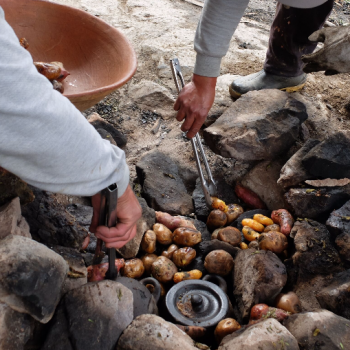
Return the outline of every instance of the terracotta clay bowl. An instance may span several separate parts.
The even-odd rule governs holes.
[[[135,53],[130,43],[122,33],[98,18],[78,9],[41,0],[0,0],[0,5],[5,13],[5,18],[12,27],[19,38],[25,37],[29,43],[29,49],[34,61],[42,61],[47,62],[58,61],[62,62],[71,75],[67,77],[64,83],[65,90],[64,95],[81,111],[93,106],[106,96],[127,82],[135,73],[137,62]]]

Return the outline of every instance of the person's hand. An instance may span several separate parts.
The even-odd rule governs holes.
[[[110,228],[103,226],[98,226],[99,213],[101,200],[101,195],[98,193],[92,197],[93,215],[90,228],[90,232],[94,233],[96,237],[102,239],[105,243],[107,248],[116,248],[118,249],[122,247],[136,235],[136,223],[139,218],[141,218],[142,210],[140,205],[129,184],[123,195],[118,200],[116,212],[117,220],[116,226]]]
[[[179,121],[185,120],[180,129],[185,132],[188,131],[187,136],[188,138],[192,138],[200,129],[203,124],[214,101],[215,95],[215,89],[217,78],[206,77],[193,74],[192,81],[182,89],[174,105],[174,110],[178,111],[176,119]]]
[[[306,64],[303,70],[307,73],[319,71],[325,71],[325,75],[333,75],[333,74],[350,72],[350,26],[343,26],[339,27],[332,27],[324,28],[315,32],[309,36],[309,40],[315,42],[324,42],[323,48],[311,54],[302,56],[302,61]]]

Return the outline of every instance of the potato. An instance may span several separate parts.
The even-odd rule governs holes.
[[[191,247],[198,243],[202,241],[201,233],[199,231],[189,228],[185,227],[181,227],[177,229],[176,229],[173,234],[173,239],[174,243],[179,244],[177,245],[187,246]]]
[[[141,244],[141,249],[147,253],[153,253],[156,249],[156,242],[157,238],[155,232],[151,230],[147,230],[142,239]]]
[[[162,224],[157,223],[153,225],[153,231],[155,232],[157,240],[157,242],[164,245],[168,245],[172,243],[172,233],[166,226]]]
[[[297,295],[293,292],[289,292],[286,294],[282,293],[278,295],[275,301],[275,306],[280,309],[287,311],[293,314],[302,312],[300,300]]]
[[[266,226],[263,232],[275,231],[280,232],[281,232],[280,230],[280,226],[276,224],[274,224]]]
[[[234,332],[241,328],[240,324],[234,319],[230,318],[226,318],[226,319],[221,320],[216,327],[214,333],[217,343],[221,343],[221,341],[225,336]]]
[[[277,254],[283,253],[282,252],[286,249],[287,249],[288,244],[286,236],[279,232],[275,231],[272,231],[261,234],[258,240],[259,244],[259,249],[262,250],[269,250]]]
[[[156,212],[156,218],[157,222],[162,224],[172,231],[178,228],[179,227],[190,227],[194,229],[196,229],[195,228],[194,224],[190,221],[178,216],[171,216],[170,214],[157,211]]]
[[[227,219],[227,225],[230,224],[240,216],[244,211],[242,207],[240,205],[236,204],[229,204],[228,207],[228,209],[226,213]]]
[[[192,271],[182,272],[176,272],[173,279],[174,283],[178,283],[185,280],[200,279],[202,276],[202,272],[199,270],[190,270]]]
[[[153,263],[158,257],[157,255],[153,254],[145,254],[142,258],[141,256],[141,260],[144,266],[146,274],[149,275],[151,274],[151,267]]]
[[[259,233],[255,231],[251,228],[247,226],[244,226],[242,230],[242,232],[244,236],[245,239],[251,242],[252,241],[257,240],[260,236],[260,234]]]
[[[243,219],[241,223],[243,227],[244,226],[247,226],[253,229],[254,231],[261,232],[264,230],[264,226],[255,220],[251,219]]]
[[[177,245],[173,244],[171,245],[170,245],[166,251],[163,251],[161,255],[166,257],[171,260],[172,260],[173,254],[175,251],[179,249],[179,247]]]
[[[212,241],[214,239],[219,239],[217,238],[218,236],[219,231],[223,228],[219,228],[215,230],[214,230],[211,236]]]
[[[272,219],[268,218],[268,217],[261,214],[256,214],[253,216],[253,220],[255,220],[261,224],[266,226],[270,225],[274,224],[273,223]]]
[[[230,254],[223,250],[215,250],[211,252],[205,257],[204,265],[205,269],[211,274],[217,274],[221,276],[225,276],[229,274],[230,273],[232,269],[234,264],[234,260]]]
[[[241,242],[239,246],[242,250],[248,249],[248,245],[246,243],[242,242]]]
[[[237,228],[231,227],[225,227],[227,228],[220,229],[217,238],[222,241],[230,244],[233,246],[238,246],[241,242],[241,233]]]
[[[151,272],[154,278],[156,278],[159,282],[164,283],[170,282],[173,278],[175,273],[179,271],[178,270],[175,264],[169,259],[163,256],[159,256],[153,263],[151,268]]]
[[[293,226],[294,222],[294,220],[292,216],[287,210],[283,209],[279,209],[272,212],[271,217],[274,223],[280,225],[281,229],[280,232],[287,236],[289,235]]]
[[[223,212],[227,212],[228,210],[228,208],[224,201],[223,201],[216,197],[211,197],[212,201],[212,205],[211,205],[213,209],[217,209],[223,211]]]
[[[257,304],[252,307],[250,316],[249,325],[251,325],[257,323],[262,319],[273,318],[280,322],[281,322],[289,316],[290,316],[290,313],[278,308],[270,307],[268,305],[264,304]]]
[[[209,229],[212,230],[225,226],[225,225],[227,221],[227,217],[225,213],[217,209],[218,210],[215,210],[211,211],[209,215],[206,223]]]
[[[257,241],[255,240],[253,241],[251,241],[248,246],[248,248],[256,249],[257,250],[259,249],[259,245]]]
[[[136,258],[129,260],[125,261],[125,264],[123,268],[122,269],[122,275],[126,277],[133,278],[140,278],[143,274],[145,270],[144,266],[141,260],[137,258]]]
[[[189,265],[196,256],[196,252],[193,248],[189,247],[184,247],[186,248],[181,248],[177,250],[173,253],[173,257],[172,259],[176,266],[181,268],[186,266]]]

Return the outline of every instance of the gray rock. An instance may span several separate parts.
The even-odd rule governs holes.
[[[133,316],[133,299],[132,292],[120,283],[106,280],[95,283],[89,283],[79,288],[72,290],[65,295],[64,300],[64,307],[68,328],[69,338],[75,350],[114,350],[119,337],[126,327],[132,322]]]
[[[313,189],[314,188],[292,188],[285,194],[285,198],[291,209],[291,210],[296,217],[305,218],[324,220],[331,212],[331,211],[340,207],[350,198],[349,186],[330,188],[329,187]]]
[[[31,238],[30,230],[29,226],[24,217],[22,217],[21,212],[20,201],[19,197],[15,197],[10,203],[6,204],[0,208],[0,239],[1,239],[9,235],[17,235],[26,237]]]
[[[16,311],[11,308],[7,305],[0,302],[0,350],[23,350],[25,345],[31,336],[32,334],[32,326],[33,320],[27,315]]]
[[[284,191],[282,187],[277,183],[283,163],[283,162],[275,160],[277,161],[265,161],[261,162],[248,172],[242,180],[241,183],[243,186],[249,189],[257,194],[270,210],[285,208]]]
[[[198,350],[194,345],[194,341],[186,334],[173,324],[166,321],[155,315],[146,314],[137,317],[125,331],[120,338],[117,345],[116,350],[171,350],[175,349],[188,350]]]
[[[146,202],[143,198],[138,198],[140,204],[142,208],[142,216],[137,222],[137,229],[136,236],[124,246],[120,249],[116,250],[121,254],[123,258],[127,259],[136,257],[139,250],[142,238],[144,234],[147,230],[151,229],[156,221],[155,216],[155,212],[153,209],[149,208]]]
[[[141,158],[136,167],[137,174],[140,182],[143,187],[143,196],[150,207],[156,210],[166,212],[172,215],[188,215],[193,213],[194,209],[191,196],[187,192],[186,188],[180,176],[178,167],[172,159],[164,154],[157,151],[152,151]]]
[[[110,141],[110,143],[116,146],[118,146],[114,139],[110,133],[104,129],[100,128],[96,129],[96,130],[100,135],[103,139]]]
[[[175,110],[174,112],[173,107],[175,100],[174,98],[166,88],[152,81],[142,80],[140,83],[132,85],[129,89],[128,93],[133,99],[138,106],[143,109],[154,111],[161,115],[165,118],[169,118],[175,115]]]
[[[218,349],[219,350],[272,350],[280,349],[299,350],[299,347],[297,341],[291,333],[275,319],[267,319],[254,325],[237,331],[225,337],[222,341]]]
[[[296,251],[292,257],[294,265],[298,267],[300,274],[306,276],[320,274],[325,275],[343,270],[340,265],[341,261],[338,253],[330,241],[330,234],[325,225],[323,225],[315,221],[308,220],[306,221],[297,221],[294,225],[290,235],[294,240]]]
[[[291,187],[296,185],[306,180],[311,178],[311,176],[306,170],[302,164],[302,160],[305,155],[315,146],[321,142],[314,139],[309,139],[287,162],[281,169],[280,176],[277,182],[279,184],[285,188]]]
[[[350,178],[350,155],[348,151],[350,148],[350,131],[338,131],[316,146],[303,158],[302,162],[307,171],[314,176],[322,178],[331,178],[335,179]]]
[[[1,266],[0,277],[0,301],[5,303],[18,312],[28,313],[35,319],[43,323],[48,322],[52,317],[60,298],[62,288],[68,269],[67,264],[63,258],[45,246],[28,238],[14,235],[15,236],[9,236],[0,241],[0,262]]]
[[[297,340],[300,348],[300,350],[309,350],[313,349],[322,350],[333,350],[346,349],[350,348],[350,342],[349,321],[326,310],[319,310],[314,312],[308,312],[292,315],[284,321],[284,325]]]
[[[317,292],[316,296],[322,308],[329,310],[340,316],[350,319],[350,270],[348,270],[343,272],[336,274],[330,282],[328,286]]]
[[[269,160],[273,159],[277,156],[284,153],[298,138],[301,123],[305,121],[307,117],[305,106],[301,103],[292,98],[289,94],[276,90],[262,90],[247,93],[229,107],[217,121],[208,128],[204,130],[204,137],[206,142],[213,151],[225,157],[246,161]]]
[[[350,233],[350,201],[347,201],[341,208],[332,212],[326,223],[326,225],[331,234],[334,238],[341,234],[346,233]]]
[[[270,251],[258,251],[250,248],[245,250],[241,250],[237,255],[235,259],[234,274],[234,293],[241,316],[244,321],[249,318],[251,307],[259,303],[273,303],[275,297],[279,294],[286,283],[287,279],[287,274],[285,266],[277,256]]]

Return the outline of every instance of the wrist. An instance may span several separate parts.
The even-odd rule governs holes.
[[[212,77],[202,76],[197,74],[193,74],[192,78],[192,82],[196,85],[200,85],[205,86],[209,88],[215,88],[217,80],[217,77]]]

